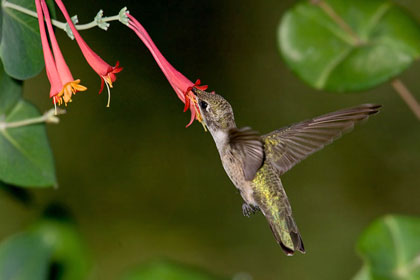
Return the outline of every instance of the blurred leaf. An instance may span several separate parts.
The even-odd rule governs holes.
[[[6,72],[11,76],[17,79],[24,80],[32,77],[39,73],[42,70],[44,63],[39,31],[38,22],[36,18],[26,15],[18,11],[8,8],[2,8],[2,28],[1,33],[2,35],[0,47],[0,53]],[[35,2],[31,0],[8,0],[9,2],[14,3],[31,10],[35,11]]]
[[[355,279],[359,280],[370,279],[420,279],[420,219],[416,218],[400,216],[387,216],[373,223],[361,236],[358,242],[357,248],[364,261],[364,268],[357,275]]]
[[[26,232],[14,235],[0,244],[0,280],[42,280],[49,279],[72,280],[79,280],[86,279],[89,266],[85,250],[78,234],[75,230],[72,224],[68,222],[44,218]]]
[[[347,91],[364,90],[378,85],[399,74],[409,66],[413,61],[419,57],[420,49],[420,26],[418,22],[390,1],[380,0],[355,0],[351,1],[343,0],[327,0],[326,2],[351,28],[361,40],[360,44],[356,43],[353,37],[329,17],[320,6],[306,1],[297,4],[284,15],[278,30],[278,38],[281,51],[284,58],[289,67],[302,79],[314,88],[335,91]]]
[[[89,268],[89,264],[87,254],[79,234],[75,229],[72,223],[69,222],[46,218],[37,223],[32,229],[32,232],[42,237],[44,244],[53,251],[50,260],[50,265],[54,269],[52,272],[57,277],[53,279],[68,280],[76,280],[85,279]]]
[[[0,279],[5,280],[43,280],[47,279],[48,271],[48,264],[51,253],[51,248],[46,247],[39,235],[32,233],[21,233],[13,236],[0,244]]]
[[[178,280],[226,280],[226,278],[217,277],[190,267],[168,261],[155,261],[140,267],[127,276],[122,279],[127,280],[161,280],[163,279]]]
[[[9,114],[12,109],[16,103],[20,100],[22,91],[22,83],[11,78],[4,72],[1,62],[0,63],[0,100],[1,98],[0,107],[0,115]]]
[[[28,187],[41,187],[56,185],[55,171],[52,152],[49,146],[44,124],[31,125],[13,128],[0,129],[0,180],[10,184]],[[33,105],[21,98],[21,84],[7,76],[1,68],[0,71],[0,122],[13,122],[41,116]]]
[[[354,280],[369,280],[371,279],[368,268],[365,266],[363,266],[361,270],[357,273],[353,279]]]

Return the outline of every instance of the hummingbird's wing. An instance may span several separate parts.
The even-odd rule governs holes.
[[[245,179],[249,181],[253,179],[255,175],[258,170],[262,165],[264,160],[264,151],[263,142],[261,137],[259,133],[255,131],[248,127],[245,127],[240,129],[236,128],[230,129],[228,135],[229,143],[232,149],[232,152],[240,154],[238,158],[242,158],[242,168],[244,173]]]
[[[327,114],[283,128],[262,136],[265,146],[265,153],[266,159],[273,163],[273,165],[280,175],[283,174],[303,159],[339,138],[342,134],[349,131],[354,127],[355,123],[364,120],[373,114],[377,113],[381,105],[365,104],[356,107],[345,109]]]

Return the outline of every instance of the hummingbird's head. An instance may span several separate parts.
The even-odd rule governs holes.
[[[211,133],[222,131],[224,132],[229,130],[231,128],[236,127],[234,120],[234,117],[231,105],[221,96],[217,94],[213,93],[209,93],[205,91],[195,88],[191,89],[196,96],[198,106],[204,122],[207,127]]]

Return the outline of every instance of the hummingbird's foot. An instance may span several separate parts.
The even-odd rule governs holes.
[[[260,209],[256,206],[253,206],[246,203],[243,203],[242,206],[243,215],[247,217],[250,217],[251,215],[257,213],[255,212],[259,210]]]

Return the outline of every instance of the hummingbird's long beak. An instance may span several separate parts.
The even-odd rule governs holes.
[[[195,87],[194,86],[191,90],[196,97],[198,98],[199,96],[205,94],[203,93],[207,93],[206,92]]]
[[[197,96],[197,92],[200,91],[196,88],[194,86],[191,90],[195,96]]]

